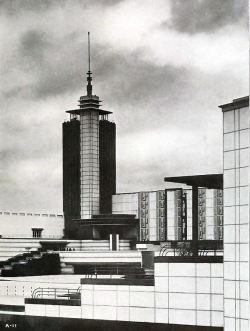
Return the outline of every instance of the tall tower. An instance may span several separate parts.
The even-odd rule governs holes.
[[[80,109],[78,113],[80,116],[80,215],[81,219],[88,219],[92,217],[92,215],[99,214],[100,205],[99,188],[99,111],[100,101],[98,96],[92,95],[92,74],[90,68],[90,53],[89,32],[88,35],[89,63],[89,69],[87,73],[87,96],[80,96]]]
[[[111,212],[111,204],[112,194],[115,194],[116,177],[115,142],[115,133],[116,129],[115,124],[108,120],[108,116],[111,112],[101,109],[100,98],[92,93],[92,75],[90,63],[90,37],[88,32],[88,61],[87,84],[87,94],[80,97],[79,104],[79,108],[66,111],[70,116],[70,121],[63,123],[63,200],[65,220],[65,234],[70,237],[74,237],[75,226],[72,219],[91,219],[93,215],[97,215],[100,213],[107,213]]]

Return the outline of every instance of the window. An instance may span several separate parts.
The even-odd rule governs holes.
[[[42,233],[43,229],[39,228],[32,228],[33,236],[33,238],[41,238],[42,237]]]

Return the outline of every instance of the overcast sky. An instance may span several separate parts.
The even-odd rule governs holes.
[[[92,63],[94,92],[103,100],[103,108],[114,112],[112,119],[117,123],[117,192],[158,189],[165,187],[163,180],[164,176],[218,173],[222,171],[222,115],[217,105],[230,102],[234,99],[248,94],[248,37],[247,22],[248,0],[126,0],[122,1],[98,0],[0,0],[1,79],[0,146],[0,209],[14,211],[33,211],[62,212],[62,139],[61,124],[67,117],[64,110],[76,108],[78,97],[85,94],[87,63],[87,31],[91,32]]]

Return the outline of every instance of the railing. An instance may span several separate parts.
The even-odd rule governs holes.
[[[151,275],[147,274],[143,274],[131,273],[129,274],[121,274],[117,275],[111,274],[85,274],[84,277],[86,279],[152,279],[154,278],[154,274]]]
[[[176,245],[176,246],[170,242],[161,246],[160,255],[161,256],[173,255],[174,256],[188,256],[192,255],[191,247],[190,242],[185,243],[181,242]]]
[[[109,265],[111,266],[105,265],[107,266],[99,265],[89,265],[85,267],[79,267],[79,273],[91,275],[106,275],[104,274],[111,275],[120,275],[131,274],[135,274],[139,275],[140,274],[144,274],[144,269],[142,268],[140,263],[139,263],[135,265],[128,264],[120,265]],[[75,270],[77,270],[77,266],[75,266]]]
[[[18,239],[18,241],[17,243],[21,241],[21,240],[25,241],[26,239],[30,241],[32,238],[34,242],[35,241],[39,241],[41,240],[52,239],[61,240],[63,235],[64,234],[52,235],[46,235],[48,234],[41,236],[43,237],[32,237],[34,236],[30,233],[18,234],[17,236],[17,233],[11,233],[7,234],[4,234],[0,236],[0,239]]]
[[[161,245],[160,254],[158,255],[163,256],[192,256],[193,254],[193,242],[191,241],[168,241],[170,242],[162,243]],[[201,240],[199,241],[198,242],[198,255],[201,256],[205,256],[212,255],[216,256],[219,255],[223,255],[223,242],[218,240]]]
[[[40,213],[23,212],[14,212],[4,211],[0,211],[0,215],[7,216],[31,216],[48,217],[63,218],[63,215],[61,214],[56,214]]]
[[[69,300],[80,299],[80,287],[76,288],[77,289],[59,288],[39,288],[41,287],[37,288],[32,292],[32,298],[49,299],[60,299]]]
[[[107,267],[99,266],[95,266],[94,265],[92,269],[87,269],[80,272],[85,275],[83,276],[86,278],[94,279],[101,278],[127,278],[136,279],[140,278],[141,279],[152,278],[154,274],[149,274],[145,273],[145,270],[141,267],[128,266],[124,265],[125,266],[113,266]]]

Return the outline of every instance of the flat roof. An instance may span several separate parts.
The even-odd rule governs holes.
[[[200,175],[186,176],[166,177],[164,179],[165,182],[172,182],[184,184],[191,186],[204,187],[204,188],[215,189],[223,189],[223,174],[209,174],[205,175]]]
[[[81,280],[81,284],[101,285],[120,285],[129,286],[127,285],[134,286],[153,286],[154,284],[154,279],[146,278],[130,278],[126,279],[122,278],[116,279],[118,278],[106,279],[108,278],[103,279],[97,278],[93,279],[89,278],[82,278]]]
[[[138,224],[139,221],[134,214],[102,214],[98,215],[93,215],[93,218],[89,219],[74,219],[74,222],[79,222],[77,223],[81,226],[119,226],[130,225],[134,225]]]
[[[246,97],[243,97],[235,99],[230,103],[224,104],[219,106],[222,110],[224,112],[236,109],[247,107],[249,106],[249,96],[244,96]]]
[[[84,227],[95,226],[99,226],[103,227],[110,226],[122,226],[135,225],[139,222],[138,219],[126,220],[114,220],[116,221],[108,220],[86,220],[81,219],[79,220],[75,220],[73,221],[78,222],[79,225]]]
[[[100,109],[96,107],[89,107],[87,108],[79,108],[71,110],[67,110],[66,113],[75,114],[79,115],[81,112],[89,110],[97,110],[99,113],[99,115],[105,115],[112,114],[112,112]]]
[[[154,262],[157,263],[223,263],[223,256],[158,256],[154,258]]]
[[[151,193],[164,192],[165,194],[165,191],[169,191],[182,190],[180,189],[187,191],[187,190],[191,190],[191,188],[189,188],[185,186],[186,187],[172,187],[156,190],[141,191],[131,192],[121,192],[113,194],[111,195],[113,196],[134,194],[145,193]]]
[[[134,192],[135,191],[131,192],[121,192],[113,194],[111,195],[114,196],[119,195],[132,194],[147,193],[152,193],[161,192],[165,192],[165,188],[163,189],[156,190],[152,190],[144,191],[146,190],[142,191],[138,191]]]

